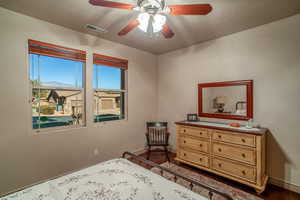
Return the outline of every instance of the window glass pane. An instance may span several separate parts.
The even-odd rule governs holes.
[[[46,128],[61,126],[79,125],[83,125],[84,121],[84,108],[82,91],[53,90],[47,90],[33,89],[32,100],[32,115],[33,129]]]
[[[32,85],[32,121],[33,129],[67,126],[83,126],[85,122],[84,91],[82,87],[83,83],[83,71],[84,63],[78,61],[74,61],[30,54],[30,77]]]
[[[124,89],[123,79],[122,77],[124,73],[124,70],[119,68],[112,67],[100,65],[94,65],[94,73],[93,86],[95,89],[99,89],[116,90]]]
[[[117,120],[123,119],[125,118],[124,113],[124,102],[125,96],[124,92],[105,92],[95,91],[94,94],[94,113],[95,117],[94,120],[95,122],[99,122]]]
[[[83,63],[78,61],[68,60],[64,59],[45,56],[36,55],[32,53],[30,57],[31,59],[31,80],[38,80],[40,85],[44,87],[53,87],[76,88],[81,88],[83,85],[82,77],[83,71]]]

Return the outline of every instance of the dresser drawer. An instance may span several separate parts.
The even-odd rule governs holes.
[[[212,168],[216,170],[227,174],[233,176],[238,177],[245,180],[252,182],[256,182],[256,171],[254,167],[246,166],[239,164],[226,160],[215,158],[214,157],[212,164]]]
[[[254,149],[250,148],[242,148],[234,146],[216,143],[213,143],[213,147],[212,150],[214,155],[216,155],[227,158],[239,161],[244,162],[255,165],[256,161],[255,157],[255,153]]]
[[[221,131],[216,130],[213,134],[213,140],[225,142],[236,144],[238,144],[248,146],[255,147],[255,137],[254,135],[250,135],[238,133],[232,133],[225,131]]]
[[[191,136],[196,137],[209,138],[210,136],[207,129],[201,128],[195,128],[187,127],[183,127],[180,129],[180,133],[182,133],[182,134]]]
[[[195,139],[187,137],[180,137],[179,142],[181,147],[184,148],[188,148],[203,152],[208,153],[209,153],[209,141],[205,141],[204,139]]]
[[[209,166],[209,160],[208,156],[206,156],[202,154],[192,152],[184,150],[181,149],[179,152],[179,158],[187,161],[192,162],[194,163],[208,168]]]

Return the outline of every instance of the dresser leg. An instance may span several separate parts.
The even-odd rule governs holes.
[[[257,194],[259,195],[263,192],[265,191],[268,181],[268,178],[270,177],[266,176],[265,175],[262,187],[258,189],[255,189]]]
[[[256,189],[255,190],[257,194],[257,195],[261,195],[261,193],[265,190]]]

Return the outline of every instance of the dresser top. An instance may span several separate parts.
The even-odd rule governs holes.
[[[238,127],[232,127],[227,124],[220,123],[206,122],[201,121],[195,122],[185,121],[181,121],[179,122],[175,122],[175,124],[179,125],[192,126],[196,127],[209,128],[228,131],[232,131],[244,133],[256,135],[262,135],[267,133],[269,129],[265,128],[253,128],[249,129],[244,126]]]

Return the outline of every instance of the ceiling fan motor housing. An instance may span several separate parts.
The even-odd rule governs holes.
[[[142,10],[143,11],[148,13],[149,14],[155,15],[157,13],[165,9],[166,5],[164,0],[138,0],[137,4]]]

